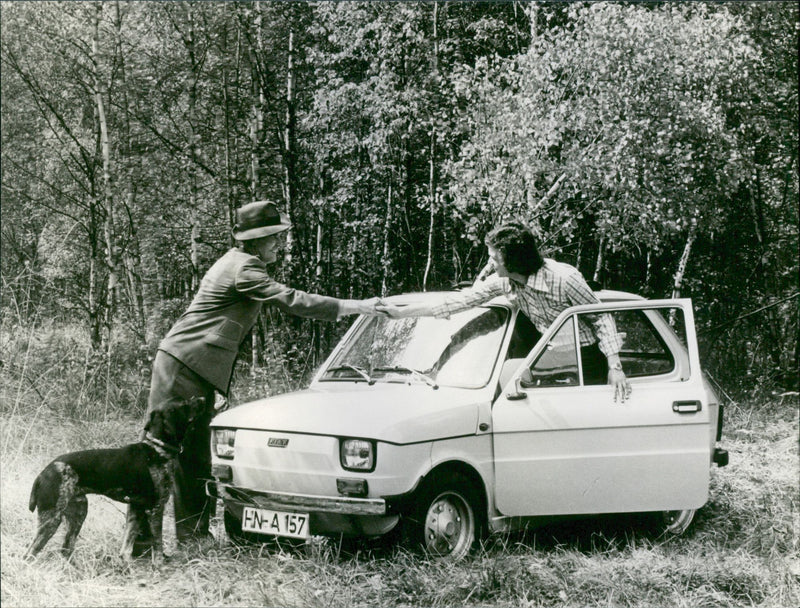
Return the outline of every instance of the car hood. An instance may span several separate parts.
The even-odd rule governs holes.
[[[346,383],[330,383],[330,387],[317,385],[309,389],[267,398],[238,406],[217,415],[210,425],[214,427],[243,428],[309,434],[366,438],[395,443],[417,442],[475,434],[478,422],[478,406],[482,391],[441,387],[437,389],[421,384],[379,383],[372,386],[350,382]]]

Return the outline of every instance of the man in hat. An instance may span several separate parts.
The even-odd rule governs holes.
[[[196,397],[203,397],[207,405],[206,414],[196,421],[187,433],[176,461],[173,497],[177,540],[182,544],[196,539],[201,546],[212,540],[209,530],[209,519],[214,506],[205,494],[204,483],[210,476],[210,421],[214,413],[215,390],[227,396],[238,349],[255,323],[263,305],[272,305],[285,312],[302,317],[332,321],[351,314],[375,314],[379,299],[361,300],[346,300],[302,292],[277,282],[269,276],[267,266],[276,262],[290,224],[273,203],[262,201],[248,204],[237,210],[233,235],[240,245],[224,254],[206,273],[192,302],[159,345],[153,366],[147,413]],[[150,535],[144,522],[137,522],[137,513],[128,508],[127,526],[137,525],[139,529],[133,555],[141,555],[150,545]]]

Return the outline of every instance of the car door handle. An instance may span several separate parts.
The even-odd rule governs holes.
[[[677,413],[681,414],[688,413],[695,413],[701,411],[702,407],[701,402],[697,400],[688,400],[686,401],[677,401],[673,402],[672,406],[672,410]]]

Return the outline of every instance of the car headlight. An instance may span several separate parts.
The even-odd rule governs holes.
[[[233,429],[214,429],[212,436],[212,451],[218,458],[233,459],[234,455],[234,450],[236,431]]]
[[[340,458],[341,466],[347,470],[369,472],[375,470],[376,456],[376,449],[374,443],[368,440],[358,439],[342,439],[340,443]]]

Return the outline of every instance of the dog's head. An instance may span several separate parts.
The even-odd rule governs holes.
[[[188,400],[173,403],[162,409],[153,410],[145,427],[145,431],[154,437],[164,442],[179,447],[190,425],[200,418],[211,415],[212,408],[207,405],[205,399],[201,397],[193,397]]]

